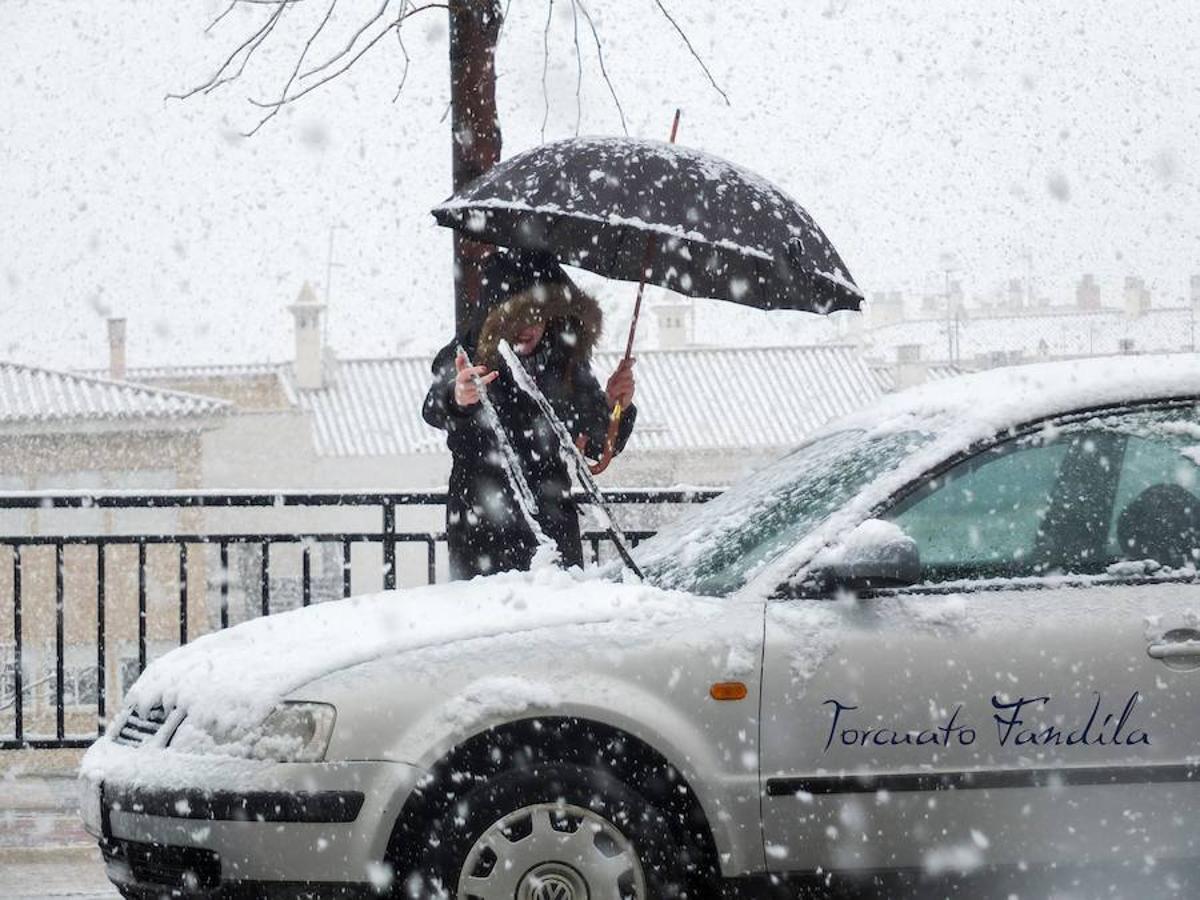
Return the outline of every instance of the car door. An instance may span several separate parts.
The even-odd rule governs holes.
[[[1200,595],[1194,563],[1200,548],[1200,426],[1191,403],[1118,410],[1059,421],[996,444],[927,478],[880,514],[914,538],[922,555],[922,586],[850,597],[777,599],[768,606],[764,669],[762,758],[764,835],[768,868],[778,871],[915,867],[934,872],[994,864],[1165,858],[1197,854],[1192,811],[1200,798],[1195,762],[1200,746]]]

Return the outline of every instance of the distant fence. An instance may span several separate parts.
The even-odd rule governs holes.
[[[374,493],[291,492],[171,493],[0,493],[0,603],[12,610],[8,622],[0,615],[0,749],[86,748],[105,729],[110,710],[151,658],[196,636],[253,617],[401,584],[435,583],[446,570],[444,522],[445,492]],[[609,492],[631,544],[647,538],[682,505],[707,502],[718,490],[633,490]],[[585,526],[584,538],[593,564],[613,555],[607,534]]]

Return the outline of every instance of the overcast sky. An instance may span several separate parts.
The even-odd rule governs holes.
[[[204,98],[166,102],[163,95],[199,83],[265,14],[263,6],[247,5],[204,34],[224,2],[2,0],[0,18],[0,358],[62,367],[103,364],[105,316],[128,317],[131,364],[282,359],[290,354],[290,322],[285,311],[306,279],[323,292],[330,227],[337,224],[328,336],[341,357],[424,351],[448,339],[451,320],[449,240],[427,212],[450,192],[445,13],[426,11],[407,24],[410,78],[394,104],[403,61],[394,42],[384,41],[338,82],[299,101],[249,140],[238,135],[258,121],[247,99],[276,92],[323,0],[303,0],[239,82]],[[801,201],[829,233],[863,290],[933,290],[951,264],[970,293],[1031,269],[1040,290],[1067,296],[1080,272],[1095,272],[1113,303],[1126,272],[1144,275],[1162,303],[1183,297],[1200,255],[1200,4],[1081,0],[1014,2],[815,0],[739,3],[722,0],[666,0],[733,103],[725,107],[652,0],[590,0],[631,134],[663,138],[675,104],[684,107],[681,141],[730,158],[774,180]],[[506,156],[538,143],[545,111],[542,81],[546,0],[513,0],[500,57],[500,89]],[[557,0],[550,42],[547,140],[575,133],[577,113],[571,3]],[[581,132],[619,134],[620,124],[584,30]],[[763,313],[726,314],[726,335],[762,333]],[[346,35],[378,3],[354,0],[333,23]],[[782,314],[796,328],[804,314]]]

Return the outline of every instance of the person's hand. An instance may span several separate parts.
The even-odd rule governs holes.
[[[466,354],[460,351],[456,357],[455,363],[457,371],[454,387],[454,400],[457,405],[464,408],[477,404],[480,400],[480,393],[474,381],[474,376],[479,376],[480,382],[484,385],[489,384],[498,377],[499,371],[488,372],[486,366],[468,366]]]
[[[606,390],[606,397],[609,407],[613,408],[619,402],[623,409],[629,407],[632,403],[635,391],[635,381],[633,371],[634,358],[622,359],[622,361],[608,380]]]

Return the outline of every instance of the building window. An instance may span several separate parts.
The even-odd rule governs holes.
[[[15,704],[16,680],[15,646],[12,642],[0,644],[0,710],[11,709]],[[26,665],[23,681],[23,693],[28,695],[30,691],[30,682],[28,670]]]
[[[79,706],[96,706],[98,702],[97,677],[97,670],[94,664],[89,666],[64,666],[63,699],[64,707]]]
[[[123,657],[120,661],[118,668],[118,678],[121,698],[123,699],[140,675],[140,671],[138,665],[138,661],[136,657]]]

